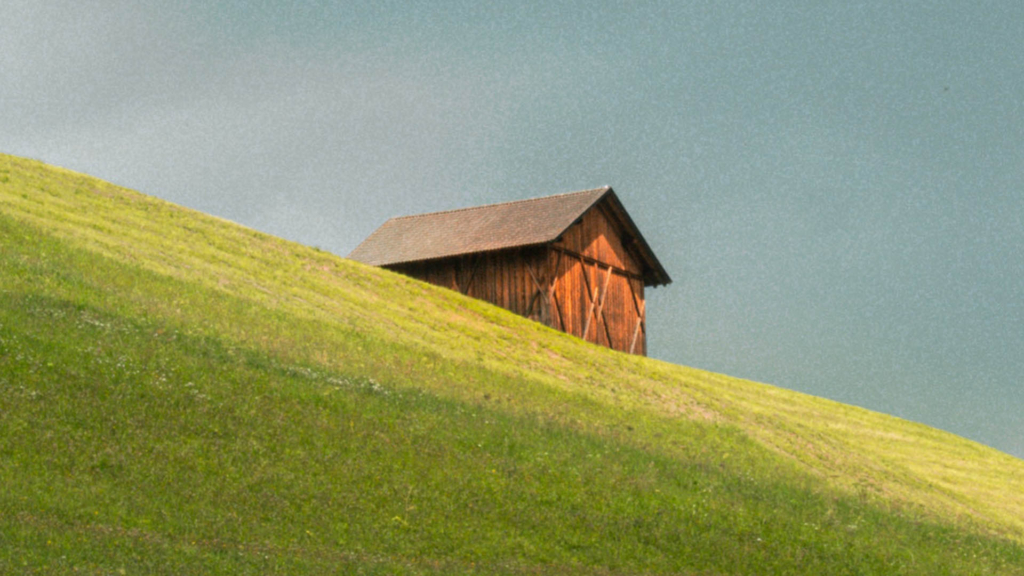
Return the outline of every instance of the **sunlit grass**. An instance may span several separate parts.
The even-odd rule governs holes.
[[[703,572],[710,573],[1018,573],[1024,570],[1024,462],[925,426],[781,389],[600,349],[485,304],[36,162],[0,155],[0,485],[0,572],[27,570],[61,573],[71,570],[164,572],[573,573]]]

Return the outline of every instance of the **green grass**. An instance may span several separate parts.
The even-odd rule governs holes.
[[[1023,574],[1024,561],[1024,462],[950,434],[887,416],[777,388],[601,349],[459,295],[269,236],[39,162],[0,155],[0,544],[0,573],[88,573],[641,574]]]

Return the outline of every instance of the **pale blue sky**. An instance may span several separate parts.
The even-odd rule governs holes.
[[[0,150],[76,169],[261,230],[344,255],[389,216],[524,198],[607,185],[613,186],[676,282],[650,294],[650,353],[657,358],[763,381],[931,424],[1024,457],[1024,19],[1024,2],[691,2],[544,2],[505,4],[473,2],[206,2],[7,0],[0,26]]]

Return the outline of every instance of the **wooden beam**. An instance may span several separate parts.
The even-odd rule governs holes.
[[[534,306],[535,306],[539,296],[541,296],[541,292],[537,291],[534,291],[530,299],[526,310],[524,316],[528,318],[532,317]]]
[[[641,300],[637,295],[635,290],[634,290],[631,282],[627,285],[629,286],[635,309],[638,315],[642,315],[642,310],[641,303],[645,304],[645,300]]]
[[[538,279],[533,270],[531,265],[527,262],[524,262],[525,267],[528,271],[529,275],[538,291],[541,292],[545,289],[542,288],[542,282],[538,280]]]
[[[476,274],[476,272],[479,266],[480,260],[479,256],[471,255],[467,259],[470,264],[470,275],[465,285],[466,286],[459,286],[459,291],[467,296]]]
[[[646,301],[643,301],[640,306],[637,320],[632,339],[629,350],[630,354],[634,353],[636,345],[641,329],[641,327],[645,320],[644,316],[645,312]]]
[[[585,321],[583,331],[580,337],[585,340],[586,340],[594,310],[597,303],[597,295],[595,295],[590,284],[588,265],[583,260],[580,256],[580,261],[585,284],[587,291],[587,295],[590,301],[590,305],[588,311]]]
[[[599,266],[611,266],[607,263],[563,247],[555,246],[551,246],[552,250],[560,252],[574,258],[578,258],[585,262]],[[625,276],[643,281],[644,280],[642,275],[626,270],[616,266],[612,266],[616,272]]]
[[[564,318],[557,299],[554,294],[555,290],[555,283],[558,277],[558,272],[562,258],[562,253],[558,252],[550,279],[547,283],[547,294],[550,307],[554,310],[558,317],[558,325],[556,326],[552,323],[551,327],[556,328],[564,332],[565,328]]]
[[[637,295],[637,291],[633,289],[633,285],[630,281],[628,284],[634,305],[634,308],[637,314],[637,320],[632,339],[630,344],[629,353],[635,353],[636,346],[638,338],[645,323],[645,316],[646,300],[642,299]],[[643,285],[641,283],[641,290]]]
[[[605,321],[605,330],[609,348],[612,344],[607,324],[607,318],[602,317],[602,312],[607,293],[608,287],[612,273],[612,268],[610,265],[607,271],[602,289],[592,301],[590,310],[588,314],[584,331],[583,338],[585,341],[592,317],[593,316],[601,316]],[[595,311],[596,304],[596,313]]]
[[[528,275],[536,289],[531,296],[528,306],[526,316],[529,317],[533,314],[534,307],[539,300],[539,298],[544,296],[546,292],[542,285],[543,283],[537,276],[533,269],[532,265],[525,259],[523,259],[524,266],[528,273]],[[540,315],[539,310],[537,315]]]

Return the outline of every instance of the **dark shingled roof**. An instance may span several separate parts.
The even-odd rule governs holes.
[[[651,268],[650,285],[666,284],[671,281],[640,234],[610,187],[601,188],[532,199],[389,219],[350,253],[348,258],[372,265],[383,266],[449,257],[474,253],[538,245],[553,242],[591,208],[604,198],[612,200],[612,207],[635,238],[643,258]]]

